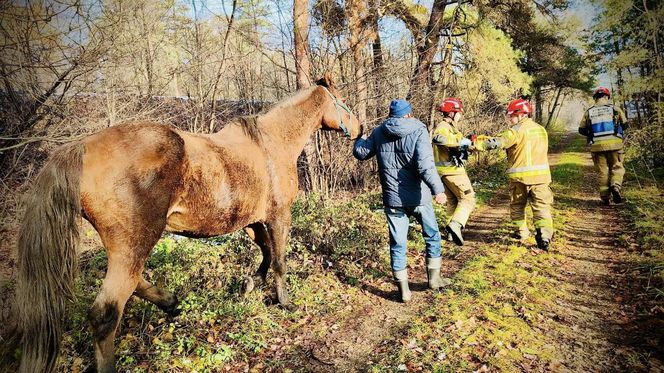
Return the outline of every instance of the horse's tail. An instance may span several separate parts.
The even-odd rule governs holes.
[[[18,240],[18,273],[16,295],[17,318],[19,330],[22,334],[22,352],[20,372],[49,372],[54,369],[60,345],[63,318],[67,301],[74,299],[74,281],[78,267],[77,248],[79,241],[79,220],[81,212],[80,189],[80,179],[84,146],[81,142],[77,142],[58,149],[51,157],[39,174],[25,201],[25,214],[20,228]]]

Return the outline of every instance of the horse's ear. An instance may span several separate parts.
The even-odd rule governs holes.
[[[323,77],[316,81],[316,84],[322,86],[329,88],[333,87],[334,85],[334,81],[331,73],[330,72],[326,72]]]

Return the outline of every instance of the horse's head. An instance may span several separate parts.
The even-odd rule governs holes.
[[[362,135],[363,127],[357,118],[345,104],[339,94],[338,90],[334,87],[334,83],[331,75],[328,71],[323,77],[315,83],[326,92],[326,98],[324,105],[322,123],[322,128],[329,130],[343,131],[345,135],[351,139],[355,139]]]

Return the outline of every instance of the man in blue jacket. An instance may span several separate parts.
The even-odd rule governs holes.
[[[440,278],[441,259],[441,238],[432,204],[432,193],[437,203],[445,204],[444,187],[436,170],[431,143],[426,126],[411,115],[412,107],[406,100],[393,100],[390,105],[389,118],[372,131],[371,135],[357,139],[354,145],[353,155],[360,160],[367,160],[375,155],[378,161],[380,181],[382,186],[384,209],[389,227],[391,263],[394,279],[398,287],[402,301],[407,302],[412,298],[408,285],[408,276],[406,266],[407,236],[409,225],[409,217],[413,216],[422,227],[422,234],[426,244],[426,255],[428,282],[430,288],[438,289],[449,284],[449,280]]]

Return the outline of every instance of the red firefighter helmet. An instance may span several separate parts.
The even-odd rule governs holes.
[[[598,87],[595,91],[594,96],[603,95],[604,95],[610,98],[611,97],[611,93],[609,89],[605,87]]]
[[[532,113],[532,107],[530,102],[525,99],[520,98],[512,101],[508,106],[507,110],[507,114],[510,115],[525,114]]]
[[[449,113],[462,112],[463,114],[463,106],[460,100],[455,98],[447,98],[439,105],[438,109],[440,112]]]

